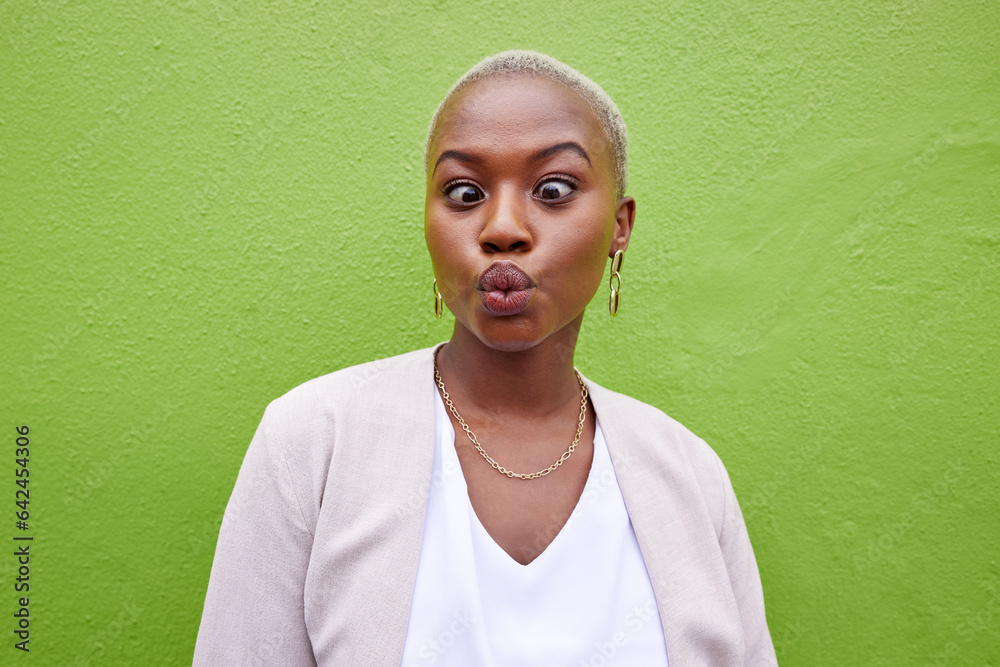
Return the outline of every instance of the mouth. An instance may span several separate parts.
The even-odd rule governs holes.
[[[535,283],[530,276],[513,262],[504,260],[493,262],[481,275],[477,285],[484,308],[493,315],[506,316],[518,314],[526,308],[535,290]]]

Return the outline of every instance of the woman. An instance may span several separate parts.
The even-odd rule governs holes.
[[[597,85],[565,65],[534,52],[506,52],[485,60],[460,79],[439,107],[427,135],[425,233],[434,269],[436,312],[445,304],[457,320],[450,340],[442,346],[339,371],[304,384],[269,406],[245,459],[222,526],[195,655],[195,664],[372,665],[723,665],[775,663],[757,568],[731,485],[722,464],[706,444],[658,410],[585,380],[573,368],[573,354],[585,308],[601,285],[607,260],[612,259],[609,309],[617,315],[622,261],[634,225],[635,201],[626,195],[627,147],[623,122],[614,104]]]

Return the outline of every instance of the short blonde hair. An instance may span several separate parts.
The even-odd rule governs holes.
[[[514,74],[529,74],[545,77],[568,86],[582,97],[594,111],[609,140],[612,152],[616,193],[619,198],[624,196],[628,179],[628,143],[625,123],[616,105],[603,89],[590,79],[567,65],[551,57],[535,51],[525,50],[508,50],[486,58],[467,71],[451,88],[436,110],[430,122],[425,145],[425,168],[428,162],[431,142],[437,128],[440,114],[450,100],[459,92],[471,83],[494,76]]]

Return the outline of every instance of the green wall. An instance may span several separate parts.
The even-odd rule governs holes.
[[[622,316],[611,321],[602,291],[586,321],[576,364],[596,381],[657,405],[707,439],[726,461],[745,511],[765,586],[768,617],[780,660],[787,665],[974,665],[1000,662],[1000,564],[998,437],[1000,282],[1000,4],[988,1],[695,2],[426,2],[387,7],[373,3],[121,2],[4,2],[0,8],[0,248],[3,365],[0,405],[1,540],[31,534],[30,654],[13,649],[15,558],[0,563],[0,663],[60,665],[189,664],[219,523],[246,447],[267,402],[316,374],[445,340],[452,321],[432,319],[431,271],[422,236],[422,144],[428,116],[454,79],[481,57],[509,47],[537,48],[564,60],[602,83],[623,109],[632,140],[631,191],[639,203],[636,230],[624,265]],[[14,529],[15,426],[30,425],[30,530]]]

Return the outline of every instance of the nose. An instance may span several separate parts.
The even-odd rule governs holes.
[[[479,245],[486,253],[511,252],[525,252],[533,247],[533,239],[527,224],[526,215],[527,202],[516,192],[514,187],[499,188],[490,199],[484,211],[486,217],[484,226],[479,237]]]

